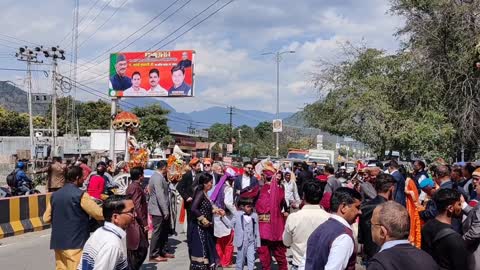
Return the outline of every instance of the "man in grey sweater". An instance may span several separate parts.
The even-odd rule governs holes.
[[[169,258],[174,258],[175,256],[166,252],[165,248],[168,241],[168,235],[171,227],[169,216],[169,184],[165,177],[166,175],[166,169],[167,163],[164,161],[160,161],[157,166],[157,169],[150,179],[148,186],[149,194],[148,211],[152,217],[152,222],[154,229],[151,239],[150,250],[150,261],[155,262],[165,262]]]

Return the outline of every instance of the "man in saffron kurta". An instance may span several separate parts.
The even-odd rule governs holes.
[[[285,225],[285,218],[286,212],[282,214],[282,208],[286,209],[286,205],[284,191],[282,187],[273,176],[274,176],[274,171],[273,168],[264,170],[263,174],[265,179],[265,183],[260,190],[259,198],[256,204],[256,210],[259,217],[259,226],[261,242],[261,246],[258,250],[259,258],[263,269],[271,269],[271,256],[273,255],[278,265],[278,270],[287,270],[286,248],[283,243],[283,233]]]

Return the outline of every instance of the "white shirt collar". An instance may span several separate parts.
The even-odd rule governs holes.
[[[302,208],[302,210],[305,209],[310,209],[319,210],[323,210],[320,206],[320,205],[305,204]]]
[[[105,229],[120,236],[122,240],[123,239],[126,237],[126,232],[121,228],[114,224],[110,222],[105,222],[104,225]]]
[[[352,229],[351,225],[342,217],[337,215],[338,214],[332,214],[331,217],[332,218],[340,222],[341,223],[345,226],[351,229]]]
[[[380,252],[387,249],[391,248],[397,245],[404,244],[409,244],[411,243],[407,240],[391,240],[393,241],[388,241],[383,244],[379,252]]]

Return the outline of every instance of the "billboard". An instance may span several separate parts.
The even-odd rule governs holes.
[[[194,97],[194,62],[195,52],[192,50],[182,50],[180,51],[131,52],[114,53],[110,55],[109,92],[110,97]]]

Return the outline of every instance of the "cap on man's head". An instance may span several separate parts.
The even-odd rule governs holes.
[[[426,188],[429,187],[434,188],[435,186],[435,185],[434,181],[430,178],[425,178],[427,179],[422,180],[419,185],[420,189]]]
[[[126,61],[126,56],[124,54],[120,53],[118,55],[117,53],[116,63],[118,63],[122,61]]]

